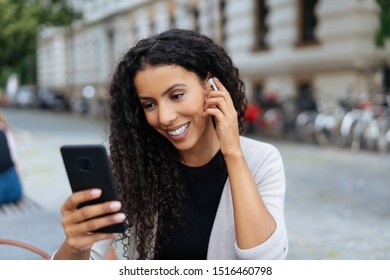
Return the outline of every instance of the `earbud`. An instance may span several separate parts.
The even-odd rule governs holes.
[[[218,89],[213,79],[214,78],[209,78],[208,81],[212,87],[213,87],[214,91],[218,91]]]

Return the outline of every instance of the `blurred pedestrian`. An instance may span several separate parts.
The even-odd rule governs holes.
[[[21,198],[22,194],[22,187],[21,183],[16,166],[16,147],[12,132],[3,115],[0,110],[0,205],[6,203],[17,202]]]
[[[110,154],[114,174],[127,220],[128,229],[123,237],[125,251],[129,259],[282,259],[286,257],[288,246],[284,217],[285,178],[282,160],[277,149],[269,144],[240,136],[244,123],[246,102],[243,83],[237,69],[224,49],[205,36],[193,31],[173,29],[140,41],[136,46],[130,49],[119,64],[110,88],[111,119]],[[79,204],[94,199],[100,195],[95,189],[73,193],[62,206],[62,223],[67,238],[55,255],[54,259],[76,259],[101,258],[113,240],[113,234],[93,232],[104,226],[124,221],[124,213],[116,213],[122,205],[116,201],[78,208]]]

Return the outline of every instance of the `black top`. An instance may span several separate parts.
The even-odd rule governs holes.
[[[14,166],[13,161],[12,161],[9,148],[5,132],[1,129],[0,130],[0,172],[6,171],[7,170],[13,166]]]
[[[200,167],[190,167],[180,164],[185,178],[185,184],[187,192],[186,201],[183,217],[184,222],[183,226],[179,226],[170,234],[168,243],[156,258],[161,259],[206,259],[209,239],[222,192],[224,186],[227,179],[227,168],[221,151],[218,151],[216,155],[205,165]]]

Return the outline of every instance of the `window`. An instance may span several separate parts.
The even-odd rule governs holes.
[[[172,28],[176,27],[176,19],[174,14],[173,12],[169,14],[169,26]]]
[[[313,89],[311,83],[308,81],[303,81],[298,83],[297,88],[297,100],[296,98],[297,103],[297,107],[298,111],[303,111],[312,110],[316,111],[317,109],[316,103],[314,98]]]
[[[268,13],[268,8],[266,4],[266,0],[256,0],[255,13],[256,26],[255,29],[255,44],[254,49],[257,50],[263,50],[268,48],[267,37],[268,31],[268,27],[266,21],[266,20]]]
[[[152,6],[151,8],[150,6],[149,11],[149,30],[150,34],[152,34],[156,33],[156,25],[155,16],[155,12]]]
[[[137,24],[137,20],[135,15],[132,16],[134,17],[132,17],[130,26],[132,41],[133,43],[137,41],[138,41],[139,37],[139,29]]]
[[[317,25],[317,17],[315,13],[315,8],[319,0],[298,0],[299,4],[298,8],[299,14],[299,24],[298,44],[305,44],[318,43],[317,38],[315,33]]]
[[[388,65],[384,65],[383,68],[383,89],[385,93],[385,94],[390,95],[390,66]]]
[[[220,25],[219,29],[220,31],[220,43],[223,45],[225,45],[227,36],[226,34],[225,27],[227,21],[226,14],[226,1],[224,0],[220,0],[219,3],[219,7]]]
[[[195,3],[195,5],[191,7],[191,12],[193,19],[193,27],[194,31],[198,32],[200,31],[199,16],[199,9],[197,5]]]
[[[110,50],[110,54],[112,59],[114,58],[114,52],[113,54],[114,45],[114,41],[115,37],[114,30],[110,29],[108,29],[106,35],[107,33],[107,38]]]
[[[264,88],[262,83],[260,82],[255,82],[253,86],[253,99],[252,99],[255,104],[260,105],[262,102],[263,98],[263,94]]]
[[[168,21],[169,19],[169,27],[172,28],[176,27],[176,23],[175,10],[175,4],[173,0],[167,2],[168,8],[167,6],[169,16]]]

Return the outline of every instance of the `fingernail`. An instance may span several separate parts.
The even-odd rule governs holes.
[[[121,206],[121,203],[118,201],[114,201],[110,203],[109,206],[111,210],[119,210]]]
[[[126,218],[125,214],[121,213],[118,213],[114,215],[114,220],[117,221],[122,221]]]
[[[91,195],[95,197],[96,196],[100,196],[102,192],[101,189],[92,189],[90,193]]]

